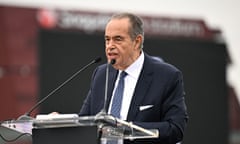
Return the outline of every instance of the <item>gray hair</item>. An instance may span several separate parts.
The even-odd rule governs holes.
[[[133,14],[129,13],[121,13],[113,15],[109,21],[113,19],[117,19],[128,18],[130,22],[129,34],[132,40],[134,40],[139,34],[142,35],[143,38],[142,43],[140,48],[143,48],[144,37],[143,22],[141,18]]]

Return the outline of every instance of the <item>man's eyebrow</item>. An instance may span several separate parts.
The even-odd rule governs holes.
[[[121,38],[122,40],[123,36],[119,35],[113,36],[114,39],[118,38],[117,39]]]
[[[116,37],[124,37],[120,35],[115,35],[117,36],[113,36]]]
[[[111,38],[122,38],[124,37],[120,35],[116,35]],[[106,35],[105,34],[104,38],[110,38],[110,36]]]

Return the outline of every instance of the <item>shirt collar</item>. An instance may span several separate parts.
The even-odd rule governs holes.
[[[129,66],[125,71],[126,72],[127,72],[129,76],[134,77],[136,80],[140,74],[141,71],[143,66],[144,58],[144,52],[142,51],[140,55],[136,60],[136,61]]]

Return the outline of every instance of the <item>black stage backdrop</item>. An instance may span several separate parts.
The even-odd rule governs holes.
[[[226,45],[223,43],[211,41],[192,39],[174,38],[170,39],[157,37],[149,37],[145,39],[144,47],[144,51],[151,55],[157,56],[161,57],[164,61],[168,62],[174,65],[182,71],[184,77],[186,96],[186,101],[190,118],[188,124],[183,143],[186,144],[228,144],[228,118],[226,82]],[[41,99],[47,95],[85,65],[100,55],[103,60],[99,63],[92,66],[81,73],[55,93],[46,101],[40,107],[40,113],[48,113],[53,111],[57,111],[61,113],[78,113],[89,88],[91,75],[95,67],[102,63],[106,63],[104,41],[104,37],[102,33],[88,34],[80,32],[71,32],[51,30],[42,30],[39,31],[39,57],[40,67],[39,71],[40,77],[40,94],[39,98]]]

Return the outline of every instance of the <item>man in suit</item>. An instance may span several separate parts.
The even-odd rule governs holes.
[[[123,95],[120,106],[119,118],[133,123],[147,129],[157,129],[159,132],[159,138],[130,141],[124,141],[124,143],[128,143],[175,144],[182,141],[188,118],[184,97],[185,93],[184,92],[182,73],[175,67],[157,59],[149,55],[143,51],[143,43],[144,39],[143,24],[142,20],[136,15],[128,13],[121,13],[112,16],[106,26],[105,33],[105,50],[108,63],[114,63],[109,66],[109,71],[107,105],[107,112],[112,115],[112,110],[115,105],[113,101],[117,87],[120,73],[125,72],[128,74],[124,77],[124,86]],[[80,116],[95,115],[101,111],[104,105],[106,71],[108,64],[104,64],[96,68],[92,76],[91,87],[79,114]]]

